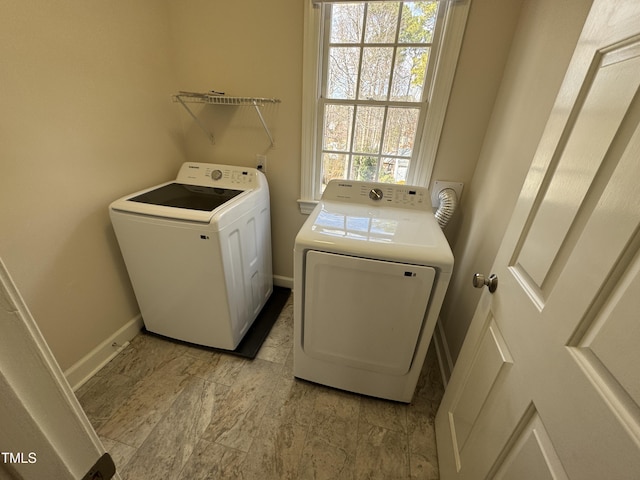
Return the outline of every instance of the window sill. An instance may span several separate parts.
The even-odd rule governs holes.
[[[307,200],[299,199],[298,202],[300,210],[301,213],[307,215],[311,213],[315,207],[317,205],[318,201],[312,200]]]

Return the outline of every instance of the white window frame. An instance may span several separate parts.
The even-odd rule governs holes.
[[[424,186],[429,185],[454,77],[471,0],[441,0],[438,13],[442,27],[438,48],[433,57],[433,77],[427,97],[428,106],[418,148],[417,160],[411,169],[407,183]],[[309,215],[319,200],[314,197],[320,179],[316,176],[318,162],[322,161],[317,156],[317,144],[322,134],[318,112],[319,101],[322,83],[322,55],[323,41],[322,34],[323,10],[320,4],[333,2],[337,0],[302,0],[305,2],[304,21],[302,112],[301,185],[301,197],[298,201],[302,213]]]

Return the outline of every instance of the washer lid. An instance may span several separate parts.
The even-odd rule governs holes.
[[[181,184],[176,182],[169,182],[125,196],[113,202],[110,206],[110,210],[134,214],[202,223],[222,222],[224,225],[233,219],[225,217],[238,217],[251,208],[258,199],[255,194],[257,190],[243,190],[223,189],[198,185]],[[245,201],[252,197],[254,201]],[[227,221],[222,221],[224,216]]]
[[[127,201],[156,205],[194,210],[207,211],[212,211],[241,193],[241,190],[237,190],[179,183],[170,183],[158,188],[146,192],[128,199]]]
[[[111,203],[110,210],[142,215],[203,223],[216,223],[220,229],[248,211],[260,202],[269,202],[268,184],[263,173],[251,168],[192,162],[186,162],[181,167],[175,180],[156,185],[128,195]]]

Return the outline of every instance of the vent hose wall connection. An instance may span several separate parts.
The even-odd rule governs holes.
[[[439,205],[435,213],[436,218],[440,227],[444,229],[453,215],[456,209],[458,201],[456,193],[452,188],[445,188],[438,193]]]

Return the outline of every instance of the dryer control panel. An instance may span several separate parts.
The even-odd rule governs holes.
[[[258,175],[264,175],[260,172],[253,168],[215,164],[191,162],[186,162],[182,166],[175,181],[205,186],[225,188],[234,188],[244,190],[256,188],[258,184]]]
[[[341,201],[352,203],[425,210],[432,210],[428,188],[405,185],[345,180],[330,180],[322,196],[322,200]]]

